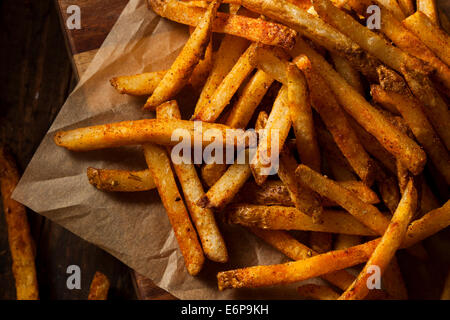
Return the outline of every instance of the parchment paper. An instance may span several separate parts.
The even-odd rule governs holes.
[[[247,266],[278,263],[288,261],[285,257],[257,239],[241,227],[221,225],[230,255],[230,263],[225,265],[207,262],[198,278],[188,275],[169,222],[156,190],[136,193],[108,193],[97,190],[89,184],[86,174],[86,167],[136,169],[145,169],[145,162],[140,147],[131,147],[80,153],[70,152],[53,144],[54,131],[154,116],[140,110],[145,100],[118,94],[108,81],[115,76],[167,69],[187,39],[188,32],[187,27],[176,24],[161,18],[148,8],[145,0],[131,0],[124,10],[77,87],[69,97],[36,152],[13,195],[16,200],[90,242],[102,248],[138,272],[153,280],[155,284],[182,299],[279,298],[297,297],[295,286],[252,290],[229,290],[222,292],[217,291],[216,275],[217,271]]]

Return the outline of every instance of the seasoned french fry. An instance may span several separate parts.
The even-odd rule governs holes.
[[[212,187],[223,175],[227,170],[227,166],[228,165],[224,164],[210,163],[212,164],[204,164],[201,168],[201,175],[202,179],[204,182],[208,187]]]
[[[406,16],[397,0],[376,0],[376,2],[377,2],[390,11],[396,18],[397,19],[401,21],[402,20],[406,18]]]
[[[442,292],[441,296],[441,300],[450,300],[450,271],[449,271],[446,278]]]
[[[363,263],[369,259],[380,242],[380,238],[343,250],[332,251],[303,260],[275,265],[258,266],[221,272],[217,273],[219,291],[230,288],[256,287],[269,286],[274,285],[292,283],[319,276],[338,270],[340,270]],[[409,227],[401,246],[403,248],[408,247],[447,227],[450,223],[450,200],[444,206],[428,213],[420,219],[413,222]]]
[[[447,149],[442,143],[423,112],[423,109],[417,101],[411,98],[392,92],[388,92],[382,89],[378,86],[371,86],[371,93],[374,100],[380,104],[393,106],[400,112],[417,139],[425,149],[431,160],[450,185],[450,158]]]
[[[162,71],[144,73],[130,76],[123,76],[112,78],[110,81],[111,85],[119,92],[122,94],[126,94],[136,96],[151,95],[159,84],[163,78],[167,71],[166,70]]]
[[[412,173],[417,174],[421,172],[426,161],[426,155],[415,142],[388,122],[382,114],[372,106],[336,73],[323,57],[318,54],[302,40],[298,39],[296,47],[298,53],[302,53],[307,55],[312,64],[314,69],[323,77],[332,90],[341,106],[359,123],[370,133],[375,136],[380,143],[391,153],[405,164]]]
[[[213,58],[212,59],[213,51],[212,41],[210,40],[205,52],[204,58],[200,60],[194,69],[191,76],[189,80],[190,85],[196,90],[200,92],[202,89],[209,75],[212,68]]]
[[[88,298],[88,300],[107,300],[107,297],[110,285],[109,279],[102,273],[98,271],[94,274],[94,277],[91,283]]]
[[[296,138],[297,151],[298,151],[301,161],[305,164],[318,171],[320,171],[321,162],[319,149],[314,128],[314,123],[309,99],[308,90],[305,77],[295,64],[290,63],[287,67],[288,97],[288,103],[292,125]]]
[[[355,195],[364,202],[370,204],[374,204],[379,203],[379,201],[378,197],[375,192],[371,190],[368,186],[363,183],[359,181],[349,180],[351,181],[341,181],[337,182],[339,185],[348,190],[354,192]]]
[[[210,260],[225,263],[228,259],[228,254],[225,243],[216,223],[214,215],[212,211],[198,206],[197,203],[205,194],[200,180],[197,174],[194,164],[188,163],[182,163],[178,164],[173,161],[173,167],[177,176],[183,191],[185,201],[201,242],[204,253]],[[158,119],[180,119],[181,117],[177,103],[174,100],[157,107],[156,113]],[[168,152],[172,151],[169,147]]]
[[[450,34],[450,20],[448,16],[445,12],[440,9],[438,9],[439,17],[440,24],[443,30],[449,34]]]
[[[346,59],[335,53],[331,53],[331,57],[336,70],[359,94],[364,95],[364,88],[361,81],[361,78],[358,71],[354,69],[350,63]]]
[[[0,147],[0,189],[2,197],[3,208],[7,225],[9,246],[12,260],[12,269],[15,282],[17,300],[39,300],[39,295],[35,264],[35,251],[34,242],[31,236],[25,207],[11,198],[11,196],[20,178],[18,170],[11,155],[7,153],[4,147]]]
[[[212,31],[218,33],[224,33],[248,39],[248,40],[274,46],[280,46],[289,49],[294,45],[297,33],[288,27],[261,19],[256,19],[234,14],[229,14],[218,12],[212,26]],[[174,0],[149,0],[149,2],[155,12],[159,15],[179,23],[195,26],[203,15],[206,9],[191,7],[180,1]]]
[[[336,292],[331,288],[327,286],[322,285],[310,284],[299,286],[297,290],[299,294],[300,295],[306,298],[317,300],[336,300],[339,298],[339,294]]]
[[[435,0],[416,0],[417,10],[424,13],[435,25],[439,26],[439,21],[437,5]]]
[[[150,190],[156,188],[149,170],[134,171],[122,170],[100,169],[89,167],[87,170],[87,175],[90,183],[98,189],[106,191],[123,192],[130,192]]]
[[[310,232],[309,235],[309,244],[311,248],[319,253],[329,252],[332,248],[332,241],[333,237],[331,233],[319,232]]]
[[[196,124],[192,121],[182,120],[174,120],[142,119],[144,120],[126,121],[109,124],[80,128],[67,131],[59,131],[55,133],[54,140],[57,145],[75,151],[85,151],[146,143],[155,143],[168,146],[172,146],[178,144],[179,140],[172,140],[172,133],[177,129],[186,134],[181,136],[193,145]],[[226,131],[238,138],[233,143],[244,145],[244,137],[242,132],[232,129],[227,126],[219,124],[202,123],[202,137],[201,142],[203,146],[208,145],[212,139],[204,134],[210,129],[219,131],[223,133],[223,141],[226,142]]]
[[[413,2],[413,0],[398,0],[398,4],[399,4],[405,16],[406,17],[413,14],[415,10]]]
[[[284,84],[284,85],[288,85],[287,70],[289,63],[287,60],[287,56],[279,57],[272,49],[265,47],[259,47],[255,49],[255,53],[252,57],[252,61],[254,65],[268,74],[278,81]]]
[[[391,213],[395,212],[396,209],[400,200],[400,193],[397,181],[394,177],[384,172],[382,168],[379,168],[377,177],[376,178],[377,183],[379,192],[384,203]]]
[[[337,203],[345,209],[357,219],[374,231],[379,234],[383,234],[390,221],[373,206],[363,202],[352,193],[333,181],[325,177],[304,165],[299,165],[295,171],[298,179],[307,186],[321,195]]]
[[[349,248],[358,245],[362,242],[362,237],[360,236],[352,235],[338,234],[336,237],[334,244],[334,250],[341,250]]]
[[[391,69],[385,66],[379,66],[377,69],[377,74],[378,72],[380,86],[385,90],[391,92],[395,92],[407,96],[413,96],[403,77]],[[382,106],[393,114],[399,114],[399,113],[396,107],[391,107],[391,105]]]
[[[280,90],[276,98],[265,129],[260,136],[258,147],[254,159],[252,159],[250,167],[256,182],[260,185],[267,179],[267,173],[272,169],[274,165],[271,161],[272,153],[280,150],[284,144],[291,126],[291,122],[289,114],[289,109],[287,103],[287,89],[284,85]],[[278,150],[272,150],[272,147],[278,148]],[[278,141],[271,141],[274,139],[278,139]],[[275,135],[275,138],[271,137]]]
[[[417,202],[418,198],[417,191],[413,184],[413,180],[410,180],[407,186],[397,209],[394,214],[385,234],[382,237],[379,243],[366,265],[352,285],[344,292],[340,298],[342,300],[355,300],[362,299],[368,294],[369,290],[367,284],[367,280],[370,276],[372,272],[369,270],[374,266],[379,267],[379,272],[382,274],[395,254],[396,251],[400,246],[407,231],[407,228],[417,208]]]
[[[302,260],[318,254],[318,253],[301,243],[284,231],[272,230],[265,230],[257,228],[249,228],[250,231],[269,244],[293,260]],[[341,270],[322,275],[322,278],[334,285],[344,290],[354,281],[355,277],[345,270]]]
[[[242,226],[253,227],[272,230],[294,230],[313,231],[359,235],[375,235],[375,233],[366,227],[349,214],[343,211],[331,210],[324,210],[324,212],[321,224],[315,223],[312,218],[297,209],[292,207],[270,206],[243,205],[232,205],[226,209],[227,218],[230,223],[244,225]]]
[[[195,67],[204,56],[208,43],[210,42],[213,22],[222,0],[214,0],[209,6],[205,13],[199,21],[198,24],[178,56],[175,60],[172,65],[145,104],[144,109],[153,109],[157,106],[170,99],[182,89],[189,79]]]
[[[309,60],[305,55],[297,58],[296,63],[306,76],[310,89],[314,108],[318,111],[321,117],[339,148],[348,161],[351,166],[360,178],[368,184],[372,183],[374,176],[373,166],[370,158],[359,141],[353,129],[350,125],[346,116],[336,100],[334,94],[326,84],[323,79],[313,68]]]

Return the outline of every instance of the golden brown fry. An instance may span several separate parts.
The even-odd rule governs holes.
[[[385,90],[391,92],[395,92],[407,96],[413,96],[403,77],[391,69],[383,65],[377,68],[377,74],[378,72],[380,86]],[[399,114],[399,113],[396,107],[392,107],[389,105],[383,107],[393,114]]]
[[[446,278],[442,292],[441,296],[441,300],[450,300],[450,271],[449,271]]]
[[[172,146],[178,144],[179,140],[172,140],[172,134],[178,129],[184,142],[193,145],[196,125],[193,121],[181,120],[174,120],[142,119],[144,120],[126,121],[75,129],[67,131],[59,131],[55,133],[54,140],[57,145],[75,151],[85,151],[146,143],[156,143],[161,145]],[[202,146],[207,146],[213,139],[206,136],[205,132],[211,129],[223,133],[222,139],[226,143],[226,132],[237,137],[235,144],[244,144],[244,136],[242,132],[232,129],[227,126],[219,124],[202,123],[202,130],[203,134],[201,140]]]
[[[362,237],[360,236],[352,235],[338,234],[336,237],[334,244],[334,250],[341,250],[349,248],[358,245],[362,242]]]
[[[349,180],[347,181],[341,181],[337,182],[339,185],[348,190],[352,192],[362,201],[369,204],[374,204],[379,203],[379,201],[378,197],[375,192],[371,190],[368,186],[361,182],[359,181]]]
[[[439,21],[437,5],[435,0],[416,0],[417,11],[423,12],[435,25],[439,26]]]
[[[353,68],[351,64],[346,59],[335,53],[331,53],[332,60],[336,70],[359,94],[364,95],[364,90],[359,72]]]
[[[343,250],[332,251],[312,257],[308,259],[283,264],[264,266],[258,266],[221,272],[217,273],[219,291],[229,288],[255,287],[268,286],[295,282],[304,280],[357,265],[368,260],[380,242],[380,238]],[[450,223],[450,200],[444,206],[428,213],[420,219],[413,222],[408,228],[407,233],[401,246],[403,248],[411,246],[437,232],[447,227]]]
[[[393,176],[387,173],[381,168],[379,168],[377,177],[376,181],[378,186],[379,192],[384,203],[391,213],[395,212],[396,209],[400,200],[400,193],[397,181]]]
[[[398,4],[399,4],[405,16],[406,17],[413,14],[415,10],[413,2],[413,0],[398,0]]]
[[[35,259],[35,251],[34,242],[31,236],[25,207],[11,198],[12,193],[19,181],[19,173],[12,157],[5,150],[5,148],[0,146],[0,189],[2,197],[3,207],[8,233],[8,239],[12,261],[12,269],[15,282],[17,300],[39,300],[38,284],[36,276]]]
[[[95,274],[93,279],[91,283],[88,298],[88,300],[107,300],[108,290],[109,292],[110,283],[107,277],[102,273],[98,271]]]
[[[417,192],[411,179],[407,186],[397,209],[394,214],[390,223],[386,231],[363,270],[353,284],[344,292],[340,298],[342,300],[355,300],[362,299],[368,294],[369,290],[367,284],[367,280],[372,273],[371,268],[374,266],[378,267],[380,274],[382,274],[395,254],[396,251],[400,246],[406,234],[408,225],[416,211],[417,207]]]
[[[312,112],[309,100],[308,90],[305,77],[295,64],[290,63],[287,67],[288,95],[288,103],[292,125],[296,138],[296,143],[301,162],[320,172],[321,163],[319,147],[317,142]]]
[[[289,49],[294,45],[297,33],[293,30],[283,25],[263,20],[264,19],[256,19],[234,14],[229,14],[218,12],[212,27],[213,32],[218,33],[224,33],[248,39],[248,40],[265,44],[270,45],[283,47]],[[182,2],[175,0],[149,0],[150,4],[155,12],[161,16],[180,23],[195,26],[204,14],[205,9],[192,7],[188,6]]]
[[[329,64],[316,52],[303,41],[298,38],[296,50],[307,55],[312,64],[314,69],[323,77],[334,93],[340,105],[345,108],[348,113],[370,133],[374,135],[381,144],[391,153],[402,161],[412,173],[417,174],[421,172],[426,162],[426,155],[415,142],[392,125],[386,119],[381,113],[372,106],[337,74]]]
[[[205,186],[211,187],[221,178],[228,168],[226,164],[221,164],[214,163],[210,164],[204,164],[201,169],[201,175],[203,182],[207,185]]]
[[[164,77],[155,89],[153,93],[148,99],[143,109],[153,109],[157,106],[170,99],[182,89],[188,81],[195,67],[201,59],[205,57],[205,53],[208,43],[210,42],[213,22],[222,0],[214,0],[209,6],[205,13],[199,21],[198,24],[181,51]]]
[[[252,57],[252,63],[278,81],[284,84],[284,85],[288,85],[287,72],[287,68],[289,64],[287,60],[287,56],[285,55],[281,57],[276,54],[271,48],[263,47],[258,47],[255,51],[255,53]]]
[[[343,211],[333,210],[324,210],[323,219],[321,224],[315,223],[312,218],[295,208],[291,207],[272,206],[240,205],[236,204],[226,208],[227,219],[230,223],[244,225],[242,226],[253,227],[272,230],[294,230],[313,231],[359,235],[375,235],[375,233],[366,227],[349,214]]]
[[[339,298],[339,294],[336,292],[331,288],[327,286],[322,285],[310,284],[299,286],[297,290],[299,294],[300,295],[306,298],[317,300],[336,300]]]
[[[401,21],[402,20],[406,18],[406,16],[401,8],[400,4],[396,1],[398,0],[376,0],[376,2],[380,4],[391,12],[396,18],[397,19]],[[382,14],[383,18],[385,17]]]
[[[350,125],[345,114],[337,102],[333,93],[319,74],[315,72],[307,56],[297,57],[296,62],[299,67],[304,73],[308,81],[314,108],[318,111],[321,117],[339,148],[348,161],[352,168],[363,181],[370,185],[374,177],[373,165],[370,158],[359,141],[353,129]]]
[[[204,58],[200,60],[194,69],[191,76],[189,80],[190,85],[196,90],[200,92],[209,76],[210,72],[212,68],[213,60],[213,50],[212,41],[210,40],[205,52]]]
[[[439,9],[438,9],[440,25],[445,32],[447,32],[447,34],[450,34],[450,20],[448,16],[443,10]]]
[[[311,248],[319,253],[329,252],[332,248],[332,243],[333,237],[331,233],[319,232],[310,232],[309,235],[309,244]]]
[[[395,107],[400,112],[415,136],[424,148],[431,160],[450,185],[450,159],[446,147],[444,146],[426,117],[422,110],[423,110],[419,103],[411,97],[407,97],[393,92],[388,92],[382,89],[378,86],[371,86],[371,92],[372,96],[375,101],[383,105],[389,105]]]
[[[318,255],[318,253],[298,241],[286,232],[285,231],[271,230],[265,230],[257,228],[249,228],[250,231],[281,252],[293,260],[303,260],[313,256]],[[354,281],[355,277],[345,270],[341,270],[322,275],[322,278],[334,285],[344,290]]]
[[[197,174],[194,164],[190,163],[182,163],[178,164],[173,161],[173,167],[182,188],[185,201],[193,222],[195,226],[201,242],[204,253],[210,260],[224,263],[228,261],[228,254],[225,243],[216,223],[214,215],[211,210],[202,208],[196,204],[205,194],[200,180]],[[172,101],[157,107],[156,113],[158,119],[180,119],[181,115],[176,101]],[[172,152],[170,147],[167,152]]]
[[[363,202],[352,193],[335,182],[325,177],[304,165],[299,165],[295,172],[299,180],[310,188],[318,193],[322,196],[334,201],[335,202],[345,209],[357,219],[378,234],[383,234],[390,221],[373,206]]]
[[[257,45],[255,42],[246,50],[223,80],[206,104],[197,110],[193,117],[194,120],[199,120],[209,122],[213,122],[218,118],[240,86],[254,68],[254,66],[251,62],[251,56],[254,55]]]
[[[156,188],[149,170],[134,171],[105,169],[98,169],[90,167],[87,170],[87,175],[90,183],[98,189],[101,190],[115,192],[130,192],[150,190]]]
[[[122,94],[127,94],[135,96],[151,95],[159,84],[163,78],[167,71],[166,70],[160,71],[144,73],[130,76],[121,76],[113,78],[110,81],[111,84],[116,90]]]

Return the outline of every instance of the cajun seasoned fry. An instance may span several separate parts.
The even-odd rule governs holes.
[[[178,140],[173,141],[171,137],[173,132],[178,129],[185,142],[193,145],[196,125],[193,121],[179,120],[142,119],[144,120],[126,121],[103,125],[94,126],[64,131],[59,131],[55,133],[54,140],[57,145],[75,151],[85,151],[146,143],[155,143],[168,146],[172,146],[178,144]],[[226,131],[238,138],[233,142],[238,145],[244,145],[244,137],[242,132],[232,129],[227,126],[219,124],[202,123],[203,135],[201,141],[203,146],[208,145],[213,138],[205,136],[205,132],[210,129],[218,131],[223,134],[223,141],[226,141]]]
[[[287,68],[289,64],[287,60],[287,56],[279,57],[272,49],[264,47],[258,47],[255,51],[255,53],[252,57],[252,63],[265,72],[274,78],[278,81],[286,85],[288,84],[287,73]]]
[[[407,96],[413,96],[403,77],[391,69],[385,66],[379,66],[377,69],[377,74],[378,72],[380,86],[385,90],[391,92],[395,92]],[[382,106],[393,114],[399,114],[399,113],[396,107],[391,107],[390,105]]]
[[[100,169],[89,167],[87,170],[87,175],[90,183],[98,189],[100,190],[116,192],[130,192],[150,190],[156,188],[149,170],[134,171],[122,170]]]
[[[213,163],[211,164],[206,164],[202,166],[201,171],[201,175],[203,182],[207,185],[205,186],[211,187],[221,178],[228,168],[226,164],[221,164]]]
[[[209,6],[204,15],[201,19],[180,53],[164,77],[155,89],[153,93],[148,99],[143,109],[153,109],[157,106],[168,100],[178,93],[185,85],[192,74],[195,67],[204,56],[207,46],[211,39],[212,27],[213,22],[222,0],[214,0]]]
[[[295,64],[290,63],[287,67],[288,93],[288,103],[292,125],[296,138],[297,151],[298,151],[301,161],[305,164],[318,171],[320,171],[321,161],[320,156],[320,152],[315,133],[312,112],[309,100],[308,90],[305,77]]]
[[[385,234],[382,237],[379,243],[366,265],[352,285],[344,292],[340,298],[342,300],[355,300],[362,299],[368,294],[369,290],[367,283],[367,278],[373,273],[369,270],[374,266],[377,266],[382,274],[395,254],[396,250],[399,248],[406,233],[408,225],[416,211],[417,207],[417,191],[414,186],[413,180],[410,180],[407,186],[397,209],[394,214]]]
[[[312,284],[309,284],[305,285],[299,286],[297,290],[299,294],[300,295],[306,298],[317,300],[336,300],[339,298],[339,294],[336,292],[331,288],[327,286],[321,285]]]
[[[416,0],[417,11],[423,12],[435,25],[439,26],[439,21],[437,5],[435,0]]]
[[[194,69],[191,76],[189,80],[190,85],[196,90],[200,92],[202,89],[209,75],[212,68],[213,59],[212,54],[213,56],[213,50],[212,41],[210,40],[205,52],[204,58],[200,60]]]
[[[3,206],[8,233],[8,239],[12,262],[12,269],[15,282],[17,300],[39,300],[39,295],[35,264],[35,249],[34,242],[31,236],[25,207],[11,198],[12,193],[19,181],[19,173],[13,159],[9,153],[7,153],[4,147],[0,146],[0,189],[2,197]]]
[[[335,53],[331,53],[331,57],[336,70],[359,94],[364,95],[364,88],[362,84],[360,75],[358,71],[354,69],[350,63],[346,59]]]
[[[402,161],[412,173],[417,174],[421,172],[426,162],[426,155],[415,142],[388,122],[382,114],[372,106],[336,73],[323,57],[316,52],[303,41],[298,39],[296,47],[296,53],[300,54],[302,53],[307,55],[312,64],[314,69],[324,78],[334,93],[340,105],[360,124],[370,133],[375,136],[380,143],[392,154]]]
[[[375,235],[375,233],[366,227],[349,214],[343,211],[333,210],[324,210],[324,212],[321,224],[315,223],[312,218],[297,209],[292,207],[244,205],[232,205],[226,209],[227,218],[230,223],[244,225],[242,226],[253,227],[272,230],[294,230],[313,231],[359,235]]]
[[[178,163],[173,162],[173,167],[177,176],[183,191],[184,198],[202,245],[203,251],[208,258],[213,261],[224,263],[228,261],[228,255],[225,243],[216,223],[214,215],[212,211],[201,207],[196,204],[204,195],[204,190],[195,168],[194,164],[188,163]],[[180,119],[181,117],[177,103],[174,100],[157,107],[156,113],[158,119]],[[170,147],[167,152],[171,152]]]
[[[416,138],[425,149],[431,160],[450,185],[450,158],[447,149],[442,143],[423,112],[423,109],[417,101],[412,98],[408,97],[392,92],[385,91],[378,86],[371,86],[371,93],[374,100],[380,104],[393,106],[400,112],[412,131]]]
[[[94,274],[94,277],[91,283],[88,298],[88,300],[107,300],[107,297],[110,285],[109,279],[102,273],[98,271]]]
[[[111,85],[119,92],[122,94],[126,94],[136,96],[151,95],[159,84],[163,78],[167,71],[162,71],[144,73],[130,76],[125,76],[115,77],[110,80]]]
[[[280,46],[290,50],[294,44],[297,33],[293,30],[283,25],[263,20],[264,19],[256,19],[234,14],[229,14],[218,12],[212,26],[212,31],[216,33],[224,33],[248,39],[248,40],[274,46]],[[195,26],[204,14],[206,9],[191,7],[180,1],[174,0],[149,0],[149,2],[155,12],[159,15],[182,24]]]
[[[382,6],[390,11],[396,18],[397,19],[401,21],[402,20],[406,18],[406,16],[397,0],[376,0],[377,3],[381,4],[381,6]],[[348,5],[352,6],[349,4],[348,4]]]
[[[352,193],[333,181],[325,177],[304,165],[299,165],[295,171],[298,179],[307,186],[321,195],[335,202],[341,206],[354,216],[357,219],[374,231],[379,234],[383,234],[389,223],[388,219],[373,206],[363,202]]]

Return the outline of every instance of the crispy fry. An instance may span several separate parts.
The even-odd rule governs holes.
[[[150,190],[156,188],[149,170],[134,171],[105,169],[98,169],[90,167],[87,170],[87,175],[90,183],[98,189],[106,191],[123,192],[130,192]]]
[[[202,245],[203,251],[208,258],[213,261],[225,263],[228,259],[228,255],[225,243],[216,223],[214,215],[212,211],[208,209],[202,208],[195,203],[204,196],[204,191],[200,180],[197,174],[194,164],[186,163],[173,163],[173,167],[177,176],[183,191],[184,198]],[[156,107],[157,118],[164,119],[180,119],[181,117],[177,103],[174,101]],[[172,151],[169,147],[168,152]]]
[[[25,207],[11,198],[12,193],[19,181],[19,173],[15,163],[10,154],[6,152],[5,148],[0,146],[0,189],[2,197],[3,206],[8,233],[8,239],[12,261],[12,269],[15,282],[17,300],[39,300],[38,284],[36,276],[35,259],[35,251],[34,242],[31,236]]]
[[[324,210],[323,221],[321,224],[315,223],[312,218],[295,208],[291,207],[272,206],[240,205],[236,204],[226,208],[227,219],[230,223],[243,225],[249,227],[254,227],[272,230],[294,230],[313,231],[359,235],[375,235],[375,233],[366,227],[346,212],[334,210]]]
[[[93,279],[91,283],[88,298],[88,300],[107,300],[108,290],[109,292],[110,283],[107,277],[102,273],[98,271],[94,274],[94,275]]]
[[[375,101],[384,105],[389,105],[395,107],[400,112],[417,139],[425,149],[431,160],[450,185],[450,158],[447,149],[442,143],[431,125],[423,112],[419,103],[414,99],[392,92],[388,92],[382,89],[378,86],[371,86],[371,92],[372,96]]]
[[[450,34],[450,20],[448,16],[443,10],[439,9],[438,8],[439,18],[440,24],[443,30],[449,34]]]
[[[318,171],[320,171],[321,162],[319,149],[314,128],[314,123],[309,99],[308,90],[305,77],[295,64],[290,63],[287,67],[288,93],[288,103],[292,125],[296,138],[297,151],[298,151],[301,161],[305,164]]]
[[[210,72],[212,68],[213,60],[213,45],[211,40],[210,40],[205,52],[204,58],[200,60],[194,69],[191,76],[189,80],[190,85],[196,90],[200,92],[209,76]]]
[[[354,217],[374,231],[379,234],[383,234],[389,223],[388,219],[373,206],[363,202],[352,193],[333,181],[325,177],[304,165],[299,165],[295,172],[300,181],[319,194],[332,200],[351,213]]]
[[[259,47],[255,50],[255,54],[252,56],[252,63],[278,81],[282,83],[287,86],[288,85],[287,70],[289,63],[287,60],[287,56],[279,57],[271,48],[263,47]]]
[[[413,184],[413,180],[410,180],[407,186],[397,209],[394,214],[390,223],[386,231],[363,270],[353,284],[344,292],[340,298],[342,300],[355,300],[362,299],[368,294],[369,290],[367,284],[367,280],[373,272],[369,270],[374,266],[378,267],[381,274],[382,274],[395,254],[396,251],[400,246],[406,234],[408,225],[416,211],[417,207],[417,191]]]
[[[322,285],[310,284],[299,286],[297,290],[299,294],[300,295],[306,298],[317,300],[336,300],[339,298],[339,294],[336,292],[331,288],[327,286]]]
[[[310,232],[309,235],[309,243],[311,248],[319,253],[329,252],[332,248],[332,240],[333,238],[331,233],[319,232]]]
[[[340,250],[349,248],[358,245],[362,242],[362,237],[360,236],[352,235],[338,234],[336,237],[334,244],[334,250]]]
[[[392,125],[385,118],[380,112],[373,107],[360,95],[338,75],[326,61],[303,41],[298,38],[296,50],[307,55],[312,64],[314,69],[324,78],[334,93],[340,105],[345,108],[348,113],[370,133],[374,135],[381,144],[391,153],[402,161],[412,173],[417,174],[421,172],[426,161],[426,155],[415,142]]]
[[[384,203],[391,213],[395,212],[396,209],[400,200],[400,192],[398,187],[397,180],[391,175],[387,173],[381,168],[379,168],[378,173],[376,179],[378,187],[379,192]]]
[[[407,96],[413,96],[403,77],[391,69],[385,66],[379,66],[377,69],[377,74],[378,72],[380,86],[385,90],[391,92],[395,92]],[[397,108],[390,105],[382,106],[393,114],[399,114]]]
[[[207,185],[205,186],[211,187],[221,178],[228,168],[226,164],[222,164],[213,163],[209,164],[204,164],[201,169],[201,175],[203,182]]]
[[[396,1],[398,0],[376,0],[376,2],[380,4],[391,12],[396,18],[397,19],[401,21],[402,20],[406,18],[406,16],[401,8],[400,4]],[[383,17],[384,19],[384,14]]]
[[[437,5],[435,0],[416,0],[417,10],[418,11],[423,12],[435,25],[439,26],[439,21]]]
[[[406,17],[413,14],[415,10],[414,5],[412,0],[398,0],[398,4],[399,4],[405,16]]]
[[[133,145],[145,143],[155,143],[163,145],[172,146],[178,144],[179,140],[171,141],[172,133],[176,130],[182,130],[183,133],[182,138],[186,137],[187,141],[193,144],[195,128],[195,124],[193,121],[181,120],[173,120],[143,119],[145,120],[126,121],[109,124],[93,126],[65,131],[59,131],[55,133],[54,140],[57,145],[75,151],[85,151],[129,145]],[[234,143],[243,145],[244,137],[242,132],[231,129],[225,125],[217,124],[202,123],[202,128],[203,134],[201,142],[204,147],[211,142],[211,137],[206,137],[205,132],[210,129],[217,130],[223,133],[223,141],[226,141],[226,130],[237,137]]]
[[[265,230],[257,228],[249,228],[250,231],[281,252],[293,260],[302,260],[318,254],[318,253],[301,243],[284,231],[272,230]],[[344,290],[352,283],[355,277],[345,270],[341,270],[322,275],[322,278],[334,285]]]
[[[229,14],[218,12],[217,16],[214,20],[212,27],[213,32],[220,33],[224,33],[248,39],[248,40],[269,45],[280,46],[289,49],[294,45],[297,33],[293,30],[283,25],[263,20],[264,19],[256,19],[234,14]],[[175,0],[149,0],[150,4],[155,12],[161,16],[180,23],[195,26],[204,14],[205,9],[201,8],[190,7],[182,2]]]
[[[348,181],[343,181],[337,182],[339,185],[348,190],[354,192],[355,195],[364,202],[370,204],[374,204],[379,203],[379,201],[378,197],[375,192],[371,190],[368,186],[363,183],[359,181],[350,180]]]
[[[209,122],[213,122],[218,118],[240,86],[254,68],[254,66],[251,62],[251,56],[254,55],[257,45],[255,42],[246,50],[223,80],[207,103],[198,110],[196,112],[193,117],[194,120],[199,120]]]
[[[111,85],[119,92],[122,94],[126,94],[136,96],[151,95],[159,84],[163,78],[167,71],[166,70],[160,71],[144,73],[130,76],[121,76],[113,78],[110,81]]]
[[[153,93],[148,99],[143,109],[152,109],[171,98],[181,90],[190,78],[195,67],[204,56],[208,43],[210,42],[213,22],[222,0],[216,0],[211,3],[198,23],[194,31],[164,77],[155,89]]]
[[[364,88],[362,84],[360,75],[358,71],[354,69],[350,63],[346,59],[335,53],[331,53],[331,57],[336,70],[359,94],[364,95]]]
[[[308,259],[283,264],[264,266],[258,266],[221,272],[217,273],[219,291],[229,288],[257,287],[268,286],[297,282],[353,266],[359,264],[368,260],[380,242],[380,238],[343,250],[332,251],[312,257]],[[450,223],[450,200],[444,206],[428,213],[420,219],[413,222],[409,227],[401,246],[403,248],[408,247],[447,227]]]

